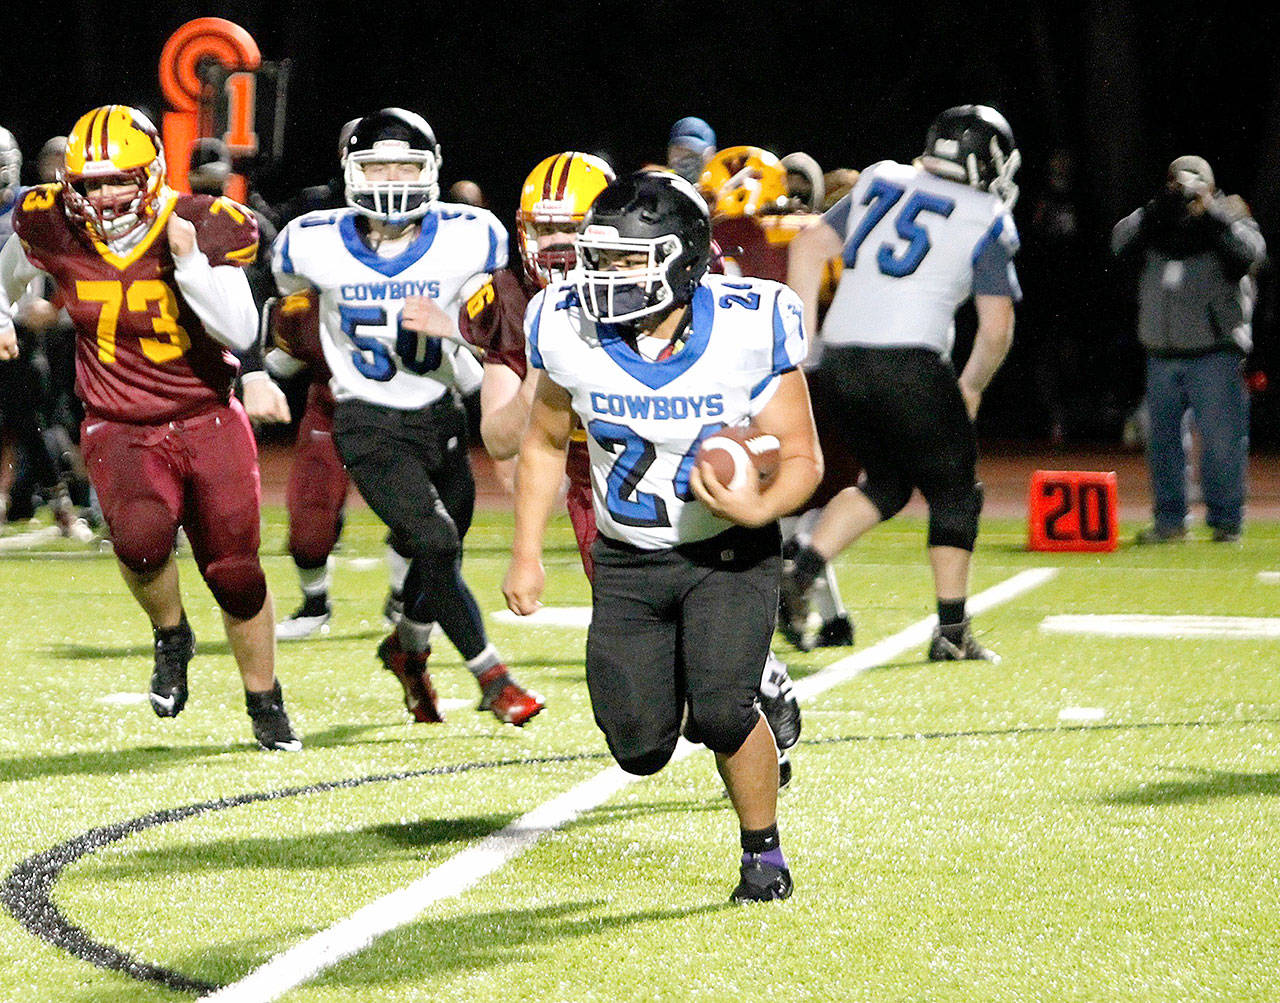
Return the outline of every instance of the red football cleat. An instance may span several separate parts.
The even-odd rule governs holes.
[[[426,666],[430,650],[420,653],[406,652],[401,645],[397,633],[393,631],[378,647],[377,656],[382,662],[385,668],[395,676],[403,687],[405,706],[418,723],[441,723],[445,720],[438,706],[437,697]]]
[[[521,727],[539,713],[545,706],[545,701],[538,693],[524,689],[511,677],[505,665],[499,663],[476,678],[484,694],[477,709],[481,711],[490,710],[501,722]]]

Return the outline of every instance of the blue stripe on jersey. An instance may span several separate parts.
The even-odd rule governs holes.
[[[485,272],[492,273],[497,267],[498,234],[491,226],[489,229],[489,251],[484,270]]]
[[[852,205],[851,193],[848,193],[823,214],[822,221],[839,235],[843,241],[846,236],[847,227]]]
[[[750,390],[750,399],[754,400],[780,378],[778,373],[771,373]]]
[[[366,244],[356,229],[357,214],[353,213],[340,220],[339,229],[344,245],[352,256],[368,267],[388,277],[394,276],[419,260],[432,245],[439,223],[438,215],[429,212],[421,221],[419,234],[404,252],[393,258],[382,258]]]
[[[292,227],[286,227],[284,233],[284,238],[280,250],[280,270],[285,274],[294,274],[294,268],[290,254],[289,243],[292,231]]]
[[[1004,217],[998,217],[992,226],[978,243],[972,256],[973,274],[972,290],[975,295],[989,295],[1006,296],[1019,301],[1022,295],[1009,250],[999,238],[1004,228]]]
[[[613,361],[636,380],[655,390],[661,388],[687,371],[704,353],[707,347],[714,318],[714,293],[709,289],[701,285],[696,288],[691,306],[690,332],[683,349],[661,361],[650,361],[639,355],[623,335],[621,325],[598,324],[601,345]]]
[[[786,347],[787,332],[782,319],[780,308],[780,293],[776,290],[773,311],[773,343],[772,362],[773,372],[777,373],[794,365],[787,352]]]
[[[526,339],[529,347],[529,364],[537,369],[544,370],[545,366],[541,356],[538,343],[539,340],[541,309],[533,314],[531,326],[526,335]]]

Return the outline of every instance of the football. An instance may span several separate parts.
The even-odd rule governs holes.
[[[703,440],[697,455],[697,464],[708,463],[721,484],[733,490],[743,486],[752,471],[765,483],[776,474],[779,463],[779,441],[775,436],[762,432],[755,424],[744,427],[725,427]]]

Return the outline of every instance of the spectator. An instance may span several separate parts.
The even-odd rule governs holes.
[[[1236,542],[1242,532],[1249,429],[1248,399],[1243,379],[1244,358],[1252,347],[1251,320],[1256,291],[1254,274],[1265,256],[1265,241],[1244,200],[1218,191],[1210,164],[1199,156],[1182,156],[1170,163],[1164,185],[1155,198],[1120,221],[1111,233],[1113,254],[1140,262],[1138,336],[1146,355],[1146,405],[1150,423],[1147,452],[1153,499],[1153,525],[1138,533],[1139,545],[1184,540],[1188,515],[1182,421],[1189,409],[1201,439],[1200,480],[1207,511],[1206,520],[1215,542]]]
[[[701,118],[690,116],[678,120],[672,127],[668,141],[667,158],[667,168],[696,185],[716,149],[716,134],[709,124]]]

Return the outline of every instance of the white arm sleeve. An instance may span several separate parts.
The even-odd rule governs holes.
[[[186,255],[174,257],[175,269],[174,278],[184,297],[211,336],[225,346],[240,351],[249,349],[257,338],[258,318],[250,287],[243,269],[233,265],[211,267],[204,253],[197,249]]]
[[[0,249],[0,328],[10,326],[16,304],[22,297],[31,281],[42,273],[29,260],[22,248],[20,239],[16,234],[12,234]]]
[[[289,355],[279,348],[273,348],[267,352],[264,362],[267,372],[263,374],[282,379],[290,377],[301,371],[305,367],[305,363]]]

